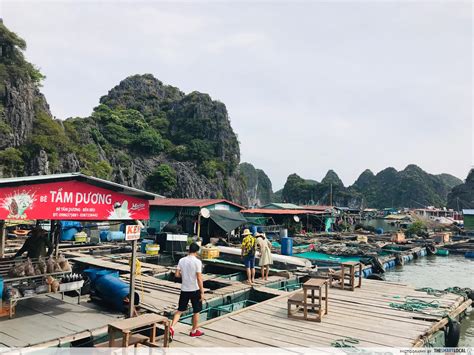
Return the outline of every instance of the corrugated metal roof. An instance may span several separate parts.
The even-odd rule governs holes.
[[[334,206],[318,205],[306,205],[301,207],[307,210],[320,211],[324,211],[333,210],[334,208]]]
[[[273,206],[277,208],[278,209],[285,209],[289,210],[294,209],[303,209],[302,207],[295,204],[289,203],[270,203],[268,204],[263,206],[260,208],[267,209],[272,209],[271,207]]]
[[[474,209],[463,209],[462,211],[463,215],[474,215]]]
[[[161,198],[150,201],[150,206],[159,206],[182,207],[196,207],[200,208],[216,204],[222,203],[226,203],[234,206],[242,210],[244,207],[232,202],[225,199],[189,199],[167,198]]]
[[[259,209],[252,209],[242,210],[241,213],[246,214],[258,214],[279,215],[293,215],[308,214],[319,215],[326,214],[326,212],[322,211],[306,210],[284,209],[272,209],[263,208]]]
[[[22,177],[4,178],[0,179],[0,187],[15,186],[20,186],[30,184],[36,184],[52,182],[75,180],[86,182],[96,186],[106,188],[129,195],[142,197],[146,199],[153,199],[157,197],[162,197],[162,196],[149,192],[130,187],[106,180],[82,174],[83,173],[62,173],[62,174],[27,176]]]

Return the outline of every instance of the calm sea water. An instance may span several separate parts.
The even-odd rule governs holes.
[[[461,255],[451,255],[446,257],[438,256],[430,256],[418,259],[390,271],[385,274],[385,280],[409,284],[418,288],[425,287],[429,287],[437,289],[443,289],[456,286],[474,288],[474,259],[468,259]],[[471,311],[468,317],[463,320],[461,337],[459,346],[465,346],[474,347],[474,311]]]

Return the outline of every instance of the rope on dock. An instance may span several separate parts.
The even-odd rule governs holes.
[[[439,309],[440,307],[439,301],[435,300],[428,302],[423,300],[412,298],[406,297],[404,303],[390,303],[389,306],[396,309],[414,312],[421,313],[429,315],[434,315],[433,313],[426,312],[427,310],[432,309]],[[445,316],[449,313],[445,311],[439,312],[436,315]]]
[[[469,288],[463,288],[455,286],[454,287],[450,287],[443,290],[435,289],[427,287],[418,289],[415,290],[418,291],[425,292],[429,295],[435,296],[436,297],[440,297],[445,294],[450,293],[456,294],[461,296],[466,300],[469,298],[473,291]]]
[[[355,338],[350,337],[346,337],[346,338],[337,339],[330,343],[332,347],[341,348],[351,348],[356,349],[356,347],[355,345],[359,344],[359,340]]]

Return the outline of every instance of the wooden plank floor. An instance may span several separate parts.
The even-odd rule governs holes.
[[[69,259],[75,263],[81,263],[87,265],[91,267],[99,267],[118,271],[123,272],[130,272],[130,265],[126,264],[110,261],[90,256],[85,257],[80,257]],[[162,272],[166,272],[168,270],[162,266],[156,265],[153,269],[148,267],[142,267],[142,273],[157,273],[158,271]]]
[[[122,314],[116,314],[105,311],[93,304],[87,303],[85,300],[78,305],[76,297],[66,298],[68,302],[64,302],[57,298],[57,295],[53,296],[48,295],[24,300],[19,302],[16,309],[16,315],[12,320],[7,317],[0,318],[0,347],[4,346],[9,347],[25,347],[37,344],[42,344],[50,342],[57,343],[59,338],[72,336],[75,334],[86,332],[86,334],[97,329],[107,327],[108,323],[112,322],[118,318],[123,318]]]
[[[155,278],[151,276],[141,275],[137,277],[136,288],[141,298],[140,302],[141,306],[151,312],[160,314],[167,313],[173,313],[177,308],[179,297],[181,284],[174,282]],[[205,309],[208,304],[214,300],[251,290],[251,286],[243,282],[220,279],[215,277],[211,280],[221,283],[223,287],[213,290],[205,289],[205,301],[203,305]],[[256,280],[255,287],[265,290],[265,285],[287,279],[283,277],[277,276],[270,276],[268,281]],[[129,281],[129,274],[125,274],[120,277],[127,282]]]
[[[291,319],[287,318],[287,303],[288,295],[283,295],[236,312],[205,322],[200,328],[206,333],[201,339],[195,339],[188,336],[189,327],[180,323],[176,328],[175,342],[171,343],[173,347],[236,347],[241,346],[258,347],[265,346],[282,348],[301,347],[330,347],[333,341],[347,337],[359,339],[358,347],[410,347],[436,323],[443,317],[437,313],[425,314],[394,309],[389,306],[390,302],[403,303],[406,296],[429,301],[438,300],[442,311],[454,311],[463,301],[462,297],[452,294],[446,294],[439,298],[417,291],[407,285],[363,279],[363,287],[353,292],[332,288],[329,292],[329,314],[324,317],[322,323]]]

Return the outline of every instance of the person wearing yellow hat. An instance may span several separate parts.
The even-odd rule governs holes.
[[[243,239],[241,249],[241,256],[243,260],[246,269],[247,277],[247,283],[252,284],[255,280],[255,267],[256,245],[256,239],[249,230],[250,229],[245,229],[242,235]]]

